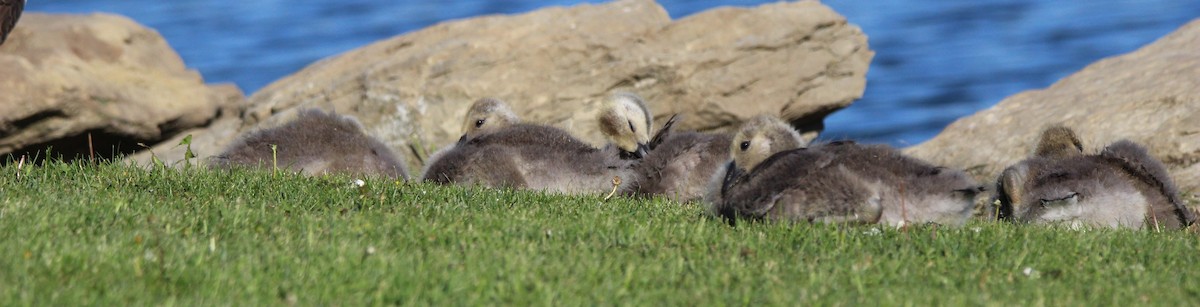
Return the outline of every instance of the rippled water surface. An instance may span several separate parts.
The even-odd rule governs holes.
[[[864,98],[827,119],[825,138],[850,138],[901,145],[917,144],[933,136],[953,120],[988,107],[1019,91],[1045,87],[1101,58],[1129,52],[1168,33],[1200,15],[1200,0],[1097,0],[1093,1],[983,0],[959,1],[931,0],[832,0],[824,2],[864,29],[876,54],[868,75],[868,87]],[[341,1],[289,0],[251,0],[229,1],[193,0],[67,0],[49,1],[31,0],[25,10],[48,12],[111,12],[125,15],[158,30],[193,68],[199,70],[208,82],[233,82],[250,93],[317,60],[442,21],[480,15],[520,13],[547,6],[575,4],[583,1],[468,0],[450,1],[347,0]],[[675,19],[719,5],[750,6],[773,1],[671,1],[659,1]]]

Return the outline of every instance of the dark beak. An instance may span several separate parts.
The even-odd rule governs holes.
[[[736,221],[738,214],[733,205],[730,205],[725,198],[727,195],[729,188],[740,180],[742,176],[742,172],[737,167],[735,161],[730,161],[726,166],[726,172],[722,183],[720,199],[716,200],[719,208],[718,215],[724,218],[729,225],[736,227]]]
[[[633,159],[638,160],[642,159],[648,152],[648,147],[644,144],[639,144],[634,152],[629,152],[622,150],[620,153],[620,158],[627,160]]]
[[[742,172],[736,165],[736,161],[731,161],[727,164],[726,169],[725,176],[722,183],[721,192],[721,196],[724,197],[727,193],[729,188],[740,180],[742,176]]]

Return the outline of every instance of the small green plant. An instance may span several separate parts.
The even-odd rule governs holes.
[[[184,160],[185,164],[185,168],[190,168],[192,164],[191,164],[190,160],[196,157],[190,146],[192,142],[192,136],[193,135],[189,134],[183,138],[180,143],[179,143],[174,147],[185,146]]]
[[[151,158],[151,164],[154,168],[161,169],[165,169],[166,167],[165,162],[158,158],[149,146],[143,143],[135,143],[139,146],[145,149],[150,152]]]

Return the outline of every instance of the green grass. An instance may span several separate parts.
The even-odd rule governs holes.
[[[518,305],[669,304],[842,304],[925,305],[929,304],[1048,305],[1132,304],[1185,305],[1200,301],[1200,241],[1195,233],[1116,230],[1076,231],[976,221],[960,229],[927,226],[899,230],[868,227],[772,223],[740,223],[736,228],[701,214],[701,207],[664,201],[568,197],[522,192],[454,188],[371,179],[360,189],[347,177],[310,178],[266,172],[156,169],[148,170],[116,164],[99,165],[52,163],[18,170],[15,163],[0,168],[0,302],[23,305],[123,305],[127,304],[248,305],[514,304]]]

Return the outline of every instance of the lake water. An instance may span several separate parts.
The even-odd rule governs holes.
[[[1166,34],[1200,15],[1200,0],[1091,0],[1085,1],[1001,0],[946,1],[942,0],[832,0],[824,2],[864,29],[876,54],[870,69],[865,97],[827,119],[825,138],[848,138],[906,146],[927,140],[957,118],[982,110],[1017,92],[1045,87],[1099,59],[1129,52]],[[521,13],[552,5],[569,5],[585,1],[472,0],[446,1],[347,0],[339,1],[294,0],[251,0],[229,1],[195,0],[32,0],[26,11],[83,13],[100,11],[122,14],[159,31],[181,55],[188,66],[198,70],[208,82],[234,82],[249,94],[273,81],[297,71],[316,60],[443,21],[480,15]],[[660,2],[675,19],[722,5],[751,6],[772,1],[697,1],[675,0]]]

